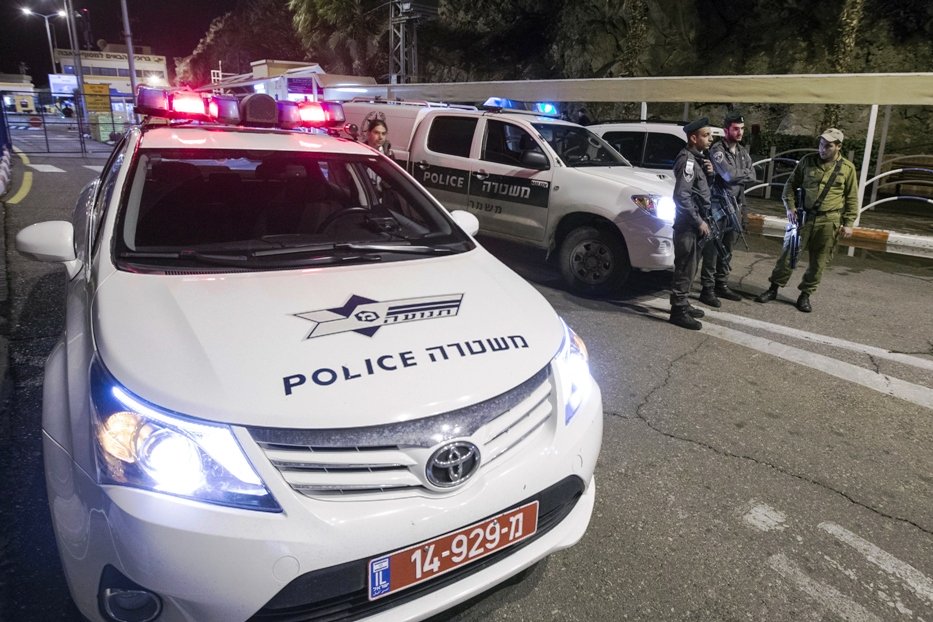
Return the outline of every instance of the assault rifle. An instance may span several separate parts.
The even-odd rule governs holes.
[[[723,193],[724,202],[723,206],[725,215],[729,226],[727,230],[731,230],[737,232],[743,243],[746,250],[750,250],[748,246],[739,217],[740,211],[736,198],[732,194],[727,187],[722,189]]]
[[[789,257],[789,264],[792,269],[796,268],[801,250],[802,232],[806,220],[805,201],[805,190],[801,187],[795,188],[795,201],[796,205],[795,209],[796,223],[788,223],[785,234],[784,241],[784,247],[787,249]]]
[[[716,218],[713,217],[711,205],[708,210],[698,210],[702,219],[708,224],[710,231],[708,235],[697,240],[697,246],[700,251],[709,242],[713,243],[727,270],[730,269],[731,254],[723,243],[723,236],[725,232],[718,223]],[[695,189],[692,192],[695,204],[700,205],[697,201],[699,194]]]

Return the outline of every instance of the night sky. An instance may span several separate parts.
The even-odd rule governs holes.
[[[166,55],[169,71],[173,72],[173,57],[189,55],[206,32],[212,20],[233,9],[237,0],[126,0],[134,46],[147,45],[152,48],[152,54]],[[20,60],[30,66],[28,71],[37,87],[46,87],[51,64],[44,21],[41,17],[23,15],[20,7],[27,7],[38,13],[53,14],[63,5],[63,0],[0,0],[0,73],[19,73]],[[105,38],[108,42],[123,44],[121,0],[72,0],[76,12],[86,8],[90,19],[92,49],[97,50],[96,41]],[[50,25],[57,25],[56,38],[59,48],[68,48],[68,37],[63,17],[50,19]],[[83,33],[79,32],[82,49],[86,49]]]

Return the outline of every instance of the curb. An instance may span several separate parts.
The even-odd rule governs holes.
[[[890,253],[922,257],[933,258],[933,237],[893,232],[888,230],[854,227],[852,237],[839,243],[844,245],[882,251]],[[766,236],[783,238],[787,223],[787,219],[753,213],[749,213],[748,217],[747,232]]]

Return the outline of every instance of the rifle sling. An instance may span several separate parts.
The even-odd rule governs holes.
[[[840,158],[836,160],[836,162],[832,174],[820,193],[818,197],[811,207],[811,209],[805,211],[810,211],[818,213],[822,203],[840,171],[842,159]]]

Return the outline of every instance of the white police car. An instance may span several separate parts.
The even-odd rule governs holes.
[[[26,228],[17,235],[17,249],[38,260],[65,263],[68,277],[65,331],[45,366],[43,437],[49,504],[69,589],[82,614],[92,620],[416,620],[465,600],[582,538],[591,516],[602,429],[601,395],[588,370],[585,346],[538,293],[473,241],[477,218],[463,212],[450,215],[402,169],[368,147],[301,127],[342,122],[340,109],[311,103],[300,106],[253,94],[242,101],[141,89],[137,110],[166,118],[132,129],[116,147],[99,180],[84,189],[71,222],[45,222]]]
[[[673,165],[678,154],[686,145],[686,136],[683,130],[684,123],[636,121],[611,121],[588,126],[588,129],[602,138],[621,154],[635,167],[673,179]],[[711,127],[714,138],[721,138],[725,132],[719,127]]]

